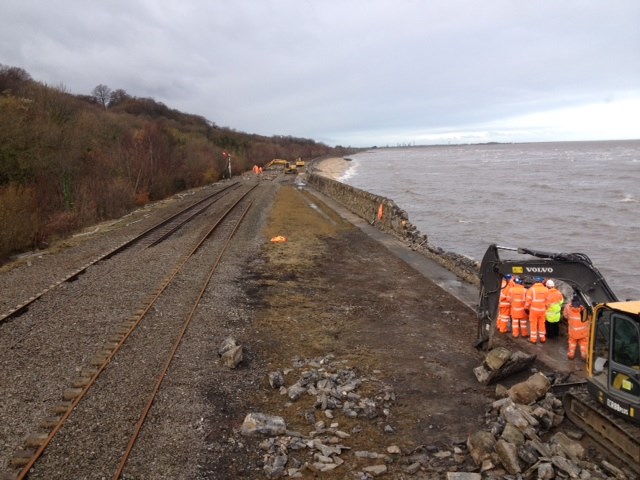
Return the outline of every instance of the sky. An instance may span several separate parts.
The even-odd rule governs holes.
[[[222,127],[268,136],[279,135],[307,138],[330,145],[361,147],[459,143],[640,139],[640,0],[135,0],[109,0],[91,3],[84,0],[2,0],[0,7],[0,65],[24,68],[34,80],[78,94],[89,94],[99,83],[137,97],[150,97],[180,111],[200,115]]]

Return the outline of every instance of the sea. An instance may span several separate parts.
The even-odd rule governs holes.
[[[349,156],[350,166],[339,180],[355,187],[389,198],[408,213],[409,221],[422,233],[427,235],[429,244],[480,261],[489,244],[554,252],[579,252],[587,255],[620,299],[640,299],[640,140],[616,141],[427,146],[399,148],[377,148]]]

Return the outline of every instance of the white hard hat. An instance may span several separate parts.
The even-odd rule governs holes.
[[[546,286],[550,288],[553,288],[555,285],[554,281],[550,279],[546,281]]]

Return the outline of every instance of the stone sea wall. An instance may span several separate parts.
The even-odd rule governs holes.
[[[406,211],[398,207],[393,200],[365,191],[312,172],[307,172],[307,182],[319,191],[338,202],[373,226],[396,237],[407,244],[414,250],[437,262],[464,280],[475,285],[479,284],[478,272],[479,268],[478,262],[464,256],[451,252],[445,251],[436,246],[429,244],[427,235],[420,232],[414,225],[410,223]]]

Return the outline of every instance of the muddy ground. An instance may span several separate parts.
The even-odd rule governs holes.
[[[351,449],[384,453],[389,445],[397,445],[406,452],[428,447],[432,450],[452,449],[454,444],[464,444],[469,433],[482,427],[487,406],[494,388],[479,385],[471,370],[482,361],[482,355],[472,347],[477,324],[472,311],[338,215],[315,197],[290,185],[280,188],[263,233],[266,242],[259,256],[251,261],[242,280],[253,309],[252,339],[247,339],[252,356],[271,370],[290,368],[294,358],[312,358],[330,355],[356,369],[362,377],[373,378],[391,387],[396,397],[389,415],[363,423],[344,418],[335,418],[342,430],[349,431],[358,423],[364,430],[348,439]],[[265,380],[241,408],[284,417],[290,430],[308,432],[312,427],[305,413],[313,410],[314,398],[309,396],[294,402],[270,388]],[[347,478],[347,468],[333,474],[322,478]],[[270,238],[285,235],[287,243],[271,243]],[[243,418],[242,412],[230,412],[233,418]]]

